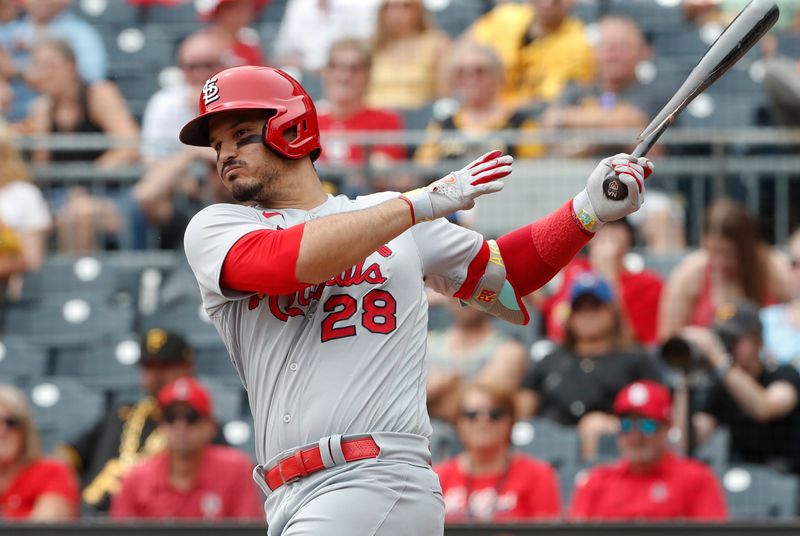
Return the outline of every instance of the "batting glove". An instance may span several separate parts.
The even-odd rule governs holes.
[[[457,211],[469,209],[475,205],[475,198],[485,194],[499,192],[505,186],[501,179],[511,174],[513,158],[509,155],[503,155],[501,151],[492,151],[477,159],[462,169],[451,173],[426,187],[413,190],[400,195],[411,206],[413,224],[446,216]]]
[[[588,178],[586,188],[573,198],[573,208],[576,218],[585,229],[590,232],[595,232],[606,222],[620,219],[634,212],[640,208],[644,200],[645,192],[645,182],[653,170],[653,164],[647,159],[642,157],[638,159],[628,154],[621,153],[602,160]],[[605,180],[617,178],[628,188],[628,194],[625,198],[617,200],[610,199],[604,194],[603,185]]]

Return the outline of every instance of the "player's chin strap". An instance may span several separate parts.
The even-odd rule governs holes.
[[[471,305],[487,313],[516,325],[525,325],[529,322],[530,318],[526,308],[522,302],[521,298],[508,280],[505,266],[499,249],[494,239],[487,242],[489,248],[490,256],[483,275],[478,282],[470,299],[461,303]]]

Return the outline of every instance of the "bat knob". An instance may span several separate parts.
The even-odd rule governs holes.
[[[605,179],[602,185],[603,191],[606,197],[611,200],[622,200],[626,198],[628,194],[628,189],[626,185],[621,182],[618,178]]]

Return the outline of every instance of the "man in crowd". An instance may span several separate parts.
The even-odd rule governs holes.
[[[693,424],[700,444],[708,439],[719,424],[728,426],[731,433],[731,457],[733,461],[769,464],[777,469],[800,474],[800,408],[797,401],[800,390],[800,373],[790,365],[768,366],[761,361],[762,329],[758,307],[747,302],[723,305],[718,310],[718,320],[714,331],[702,328],[686,327],[680,335],[695,344],[714,371],[717,378],[701,412],[693,416]]]
[[[146,396],[132,405],[119,405],[113,408],[94,426],[78,439],[67,445],[60,445],[61,454],[71,463],[82,481],[82,499],[86,505],[98,511],[108,511],[110,498],[119,491],[121,478],[141,459],[162,450],[166,444],[163,432],[158,429],[158,413],[155,395],[168,383],[178,378],[191,376],[194,371],[194,352],[180,335],[159,329],[151,329],[144,336],[141,343],[140,368],[140,386]]]
[[[179,378],[162,389],[158,395],[158,406],[160,411],[159,428],[166,440],[166,449],[137,465],[124,479],[120,491],[113,499],[110,515],[114,518],[208,519],[237,518],[264,519],[260,495],[252,479],[252,461],[243,453],[232,447],[210,445],[217,429],[212,416],[212,402],[210,394],[202,384],[191,378]]]
[[[628,520],[633,519],[664,520],[670,519],[721,520],[727,517],[723,493],[711,470],[698,462],[680,457],[670,451],[668,440],[671,419],[672,401],[668,388],[651,381],[638,381],[621,390],[614,401],[614,410],[620,419],[619,446],[622,458],[614,464],[600,466],[590,471],[588,477],[576,487],[570,510],[570,518],[577,520]]]

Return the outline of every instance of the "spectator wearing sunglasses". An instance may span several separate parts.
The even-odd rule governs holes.
[[[515,418],[513,392],[489,384],[476,382],[464,388],[461,400],[457,428],[460,439],[465,448],[464,452],[434,468],[440,478],[446,509],[446,522],[500,522],[558,518],[561,508],[559,489],[554,471],[549,465],[530,456],[512,451],[511,431]]]
[[[621,389],[614,402],[614,410],[621,420],[618,438],[621,459],[615,463],[594,468],[576,489],[569,514],[572,519],[586,521],[603,521],[645,519],[650,520],[688,520],[703,521],[724,520],[727,516],[723,493],[712,471],[700,462],[680,457],[669,450],[668,435],[671,420],[672,402],[668,388],[651,381],[638,381]]]
[[[13,386],[0,384],[0,525],[3,520],[62,521],[78,517],[79,493],[77,482],[69,468],[61,462],[42,458],[38,433],[34,425],[30,408],[23,393]]]
[[[264,517],[259,493],[252,479],[252,461],[243,453],[231,447],[210,445],[217,431],[212,415],[212,402],[210,394],[201,383],[191,378],[181,378],[164,387],[158,394],[158,402],[161,413],[160,427],[166,439],[166,449],[135,467],[123,481],[121,489],[112,502],[111,518],[208,519],[237,518],[260,519]]]
[[[523,381],[520,397],[520,408],[524,416],[546,418],[564,425],[576,425],[580,435],[582,456],[586,461],[595,458],[600,435],[617,433],[619,423],[612,411],[613,398],[625,385],[638,380],[660,380],[661,373],[654,359],[632,345],[629,331],[610,284],[593,272],[583,272],[575,278],[569,290],[569,311],[564,326],[564,340],[562,345],[532,365]]]

